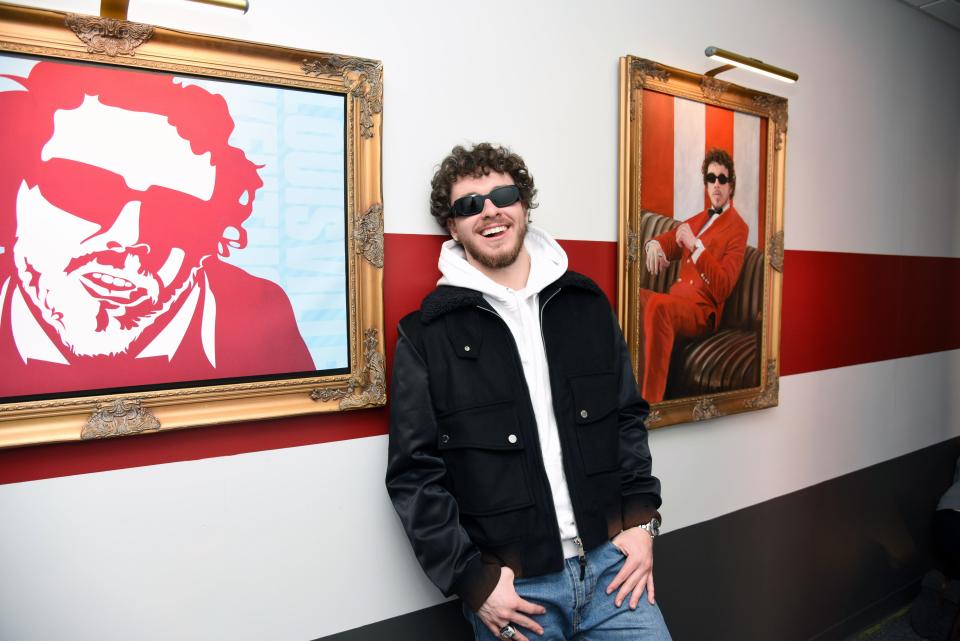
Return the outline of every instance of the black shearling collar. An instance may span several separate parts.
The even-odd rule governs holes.
[[[467,288],[443,285],[438,287],[422,300],[420,311],[422,323],[428,324],[448,313],[464,307],[474,307],[479,306],[491,308],[480,292]],[[573,271],[567,271],[563,275],[540,292],[540,298],[541,304],[556,291],[564,287],[575,287],[593,292],[600,296],[605,296],[604,292],[588,277]]]

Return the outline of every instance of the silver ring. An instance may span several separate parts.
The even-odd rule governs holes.
[[[499,636],[504,639],[511,639],[516,635],[517,631],[511,624],[507,624],[501,628],[499,632]]]

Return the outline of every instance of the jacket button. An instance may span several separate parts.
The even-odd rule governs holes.
[[[586,418],[589,416],[588,411],[584,409],[583,408],[580,412],[580,416],[585,419]]]
[[[448,434],[443,434],[440,436],[440,440],[442,444],[445,444],[449,442],[450,438]]]
[[[509,443],[513,444],[517,443],[518,439],[518,437],[514,434],[510,434],[507,439]]]
[[[463,349],[464,349],[465,352],[467,352],[471,351],[471,347],[469,345],[465,345]]]

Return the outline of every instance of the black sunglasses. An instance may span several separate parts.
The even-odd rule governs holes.
[[[720,185],[725,185],[730,182],[730,178],[726,174],[721,174],[717,175],[711,172],[706,174],[705,179],[706,182],[712,184],[715,182],[719,182]]]
[[[451,206],[451,215],[461,217],[472,216],[481,212],[484,207],[485,200],[489,198],[496,207],[505,207],[513,204],[520,200],[520,189],[515,185],[503,185],[495,188],[485,195],[472,194],[456,199]]]

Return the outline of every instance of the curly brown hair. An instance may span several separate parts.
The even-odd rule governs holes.
[[[194,154],[210,153],[210,164],[216,167],[216,182],[208,207],[211,215],[192,220],[190,235],[203,251],[228,256],[232,249],[240,249],[247,245],[247,232],[243,225],[252,212],[256,193],[264,184],[258,172],[262,167],[249,160],[244,151],[228,142],[235,125],[224,97],[209,92],[196,85],[182,85],[170,74],[144,73],[104,67],[41,62],[31,69],[28,77],[6,76],[24,87],[27,91],[4,91],[0,97],[0,121],[19,125],[4,128],[5,145],[0,150],[0,167],[6,167],[0,180],[0,203],[10,212],[23,180],[30,188],[37,184],[37,173],[43,165],[41,151],[54,133],[55,116],[59,111],[77,109],[89,96],[95,96],[103,105],[164,116],[182,138],[188,141]],[[14,234],[15,216],[6,216],[0,223],[0,245],[8,243]],[[173,225],[169,218],[141,222],[141,239],[146,228]]]
[[[459,145],[453,148],[450,154],[444,158],[432,179],[430,203],[431,214],[440,226],[446,230],[448,220],[452,217],[450,195],[452,186],[461,178],[468,176],[476,178],[495,172],[510,175],[520,192],[521,202],[526,212],[538,206],[534,199],[537,193],[532,176],[529,172],[522,158],[507,148],[484,142],[477,144],[469,150]]]
[[[727,168],[731,187],[731,192],[730,196],[732,199],[736,186],[736,176],[733,159],[726,150],[719,148],[711,148],[707,153],[703,161],[701,171],[703,176],[704,184],[706,184],[706,176],[708,172],[708,168],[711,163],[717,163]]]

